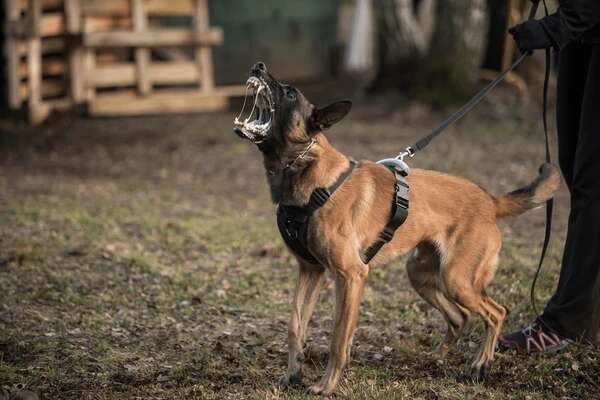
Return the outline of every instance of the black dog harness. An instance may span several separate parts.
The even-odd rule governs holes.
[[[344,182],[350,176],[357,165],[357,161],[351,160],[348,168],[336,180],[329,188],[317,188],[313,192],[308,203],[303,207],[279,205],[277,211],[277,225],[285,242],[298,256],[315,265],[319,262],[310,251],[308,247],[308,229],[312,215],[327,202],[330,197]],[[385,244],[391,241],[397,228],[402,225],[408,216],[409,200],[409,187],[405,179],[407,175],[407,169],[400,168],[397,160],[390,159],[378,162],[387,167],[394,175],[396,179],[395,186],[395,195],[391,207],[390,218],[378,237],[359,257],[367,265]]]

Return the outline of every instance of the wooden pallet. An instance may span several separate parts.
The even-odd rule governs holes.
[[[64,109],[70,105],[67,93],[68,84],[67,80],[68,72],[64,61],[67,49],[67,42],[64,33],[64,19],[61,11],[62,1],[54,0],[6,0],[6,45],[8,89],[9,106],[13,109],[20,109],[23,105],[27,105],[30,121],[36,123],[46,118],[52,109]]]
[[[229,96],[243,95],[245,88],[241,86],[215,87],[211,48],[223,42],[223,30],[209,25],[207,0],[7,0],[7,43],[10,107],[16,110],[26,103],[31,123],[37,123],[45,119],[51,110],[85,104],[91,115],[133,115],[155,113],[211,111],[227,108]],[[173,27],[168,18],[178,18],[183,21],[190,20],[191,24]]]

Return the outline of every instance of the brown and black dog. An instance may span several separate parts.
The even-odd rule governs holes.
[[[405,222],[396,232],[392,241],[385,245],[368,266],[361,261],[360,252],[374,242],[389,218],[395,183],[394,175],[385,167],[369,161],[360,161],[355,170],[312,217],[308,231],[308,247],[319,263],[312,264],[298,256],[299,271],[288,335],[289,356],[287,373],[282,381],[287,384],[300,382],[303,353],[308,324],[324,280],[324,271],[329,270],[335,281],[336,303],[328,364],[321,381],[309,388],[315,394],[329,394],[335,389],[349,354],[363,291],[370,269],[408,253],[407,269],[410,282],[418,293],[441,313],[447,324],[447,332],[437,352],[443,356],[460,335],[469,317],[476,313],[487,327],[485,337],[470,366],[470,373],[477,378],[482,377],[494,358],[495,345],[507,311],[484,292],[496,270],[501,243],[501,233],[497,225],[497,218],[517,215],[540,205],[553,196],[560,183],[560,176],[555,166],[546,164],[541,167],[539,177],[527,187],[497,198],[476,185],[464,179],[433,171],[413,169],[407,179],[411,190],[409,215]],[[262,152],[273,201],[278,204],[301,206],[307,204],[314,189],[330,187],[348,167],[350,159],[338,151],[329,143],[322,131],[340,120],[351,110],[350,101],[337,102],[323,108],[314,107],[296,88],[279,82],[269,74],[264,63],[257,63],[251,70],[248,85],[256,90],[256,100],[248,118],[234,122],[236,133],[258,145]]]

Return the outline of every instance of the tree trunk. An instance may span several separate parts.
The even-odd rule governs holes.
[[[385,86],[405,86],[410,80],[411,71],[416,70],[421,61],[426,57],[429,51],[433,34],[435,19],[435,6],[436,2],[445,0],[376,0],[374,4],[376,8],[378,35],[378,60],[377,73],[372,86],[374,88]]]
[[[437,2],[437,22],[429,55],[424,65],[425,69],[419,84],[424,84],[430,99],[436,103],[445,104],[457,102],[473,94],[474,90],[479,78],[479,72],[485,51],[487,39],[488,18],[487,17],[487,0],[446,0]]]
[[[383,28],[383,32],[386,36],[386,50],[390,61],[395,60],[404,60],[411,57],[423,58],[428,52],[431,42],[433,28],[434,0],[378,0],[380,14],[378,18]]]
[[[488,30],[487,0],[378,0],[378,23],[380,43],[378,75],[374,87],[400,86],[413,92],[424,100],[442,104],[455,103],[472,94],[479,77],[479,72],[485,53]]]

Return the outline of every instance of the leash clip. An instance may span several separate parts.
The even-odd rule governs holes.
[[[401,161],[404,161],[404,158],[407,156],[411,158],[416,154],[415,150],[411,147],[409,146],[402,152],[398,154],[395,158]]]

